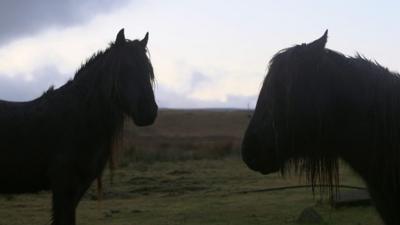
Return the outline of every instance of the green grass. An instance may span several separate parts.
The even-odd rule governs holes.
[[[314,197],[310,189],[298,189],[270,192],[249,193],[245,194],[240,192],[289,185],[296,185],[303,182],[298,177],[283,178],[276,174],[264,176],[247,169],[240,160],[231,158],[222,160],[195,160],[170,162],[138,163],[119,169],[115,173],[113,186],[109,184],[109,175],[104,176],[104,198],[101,202],[95,201],[95,187],[92,187],[79,206],[77,216],[78,225],[104,225],[108,224],[119,225],[130,225],[134,224],[147,225],[255,225],[261,224],[265,225],[296,224],[296,219],[304,208],[312,207],[323,216],[324,224],[358,225],[381,225],[382,223],[372,207],[359,207],[336,209],[331,208],[325,201],[321,201],[318,194]],[[50,196],[47,192],[33,195],[0,196],[0,225],[47,224],[49,220],[50,210]],[[364,185],[349,169],[344,169],[342,183],[353,185]]]

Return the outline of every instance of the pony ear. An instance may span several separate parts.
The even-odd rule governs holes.
[[[118,32],[115,43],[117,46],[120,46],[124,44],[125,42],[124,28],[123,28]]]
[[[324,49],[327,42],[328,34],[328,30],[326,30],[322,37],[321,37],[318,39],[308,44],[308,48],[309,47],[313,49],[316,49],[320,50]]]
[[[145,36],[140,42],[141,45],[145,48],[147,46],[149,35],[148,31]]]

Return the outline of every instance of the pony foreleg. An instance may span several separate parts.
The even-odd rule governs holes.
[[[75,190],[67,189],[55,189],[54,191],[53,189],[52,208],[53,213],[52,218],[52,225],[74,225],[76,224],[75,219],[75,212],[77,204],[76,197],[77,193]]]
[[[90,186],[91,182],[87,182],[78,184],[76,186],[69,184],[68,186],[66,185],[57,189],[53,190],[53,220],[52,225],[76,225],[76,214],[75,216],[76,209],[81,199],[87,190]]]

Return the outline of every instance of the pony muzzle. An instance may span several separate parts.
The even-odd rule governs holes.
[[[267,154],[265,146],[255,135],[251,135],[247,132],[243,140],[242,145],[242,159],[247,166],[252,170],[259,172],[263,174],[267,174],[279,171],[279,167],[274,154]]]
[[[136,125],[141,127],[143,126],[147,126],[152,125],[155,121],[157,117],[158,111],[158,106],[155,104],[150,110],[146,111],[142,111],[138,113],[133,113],[132,117],[135,124]]]

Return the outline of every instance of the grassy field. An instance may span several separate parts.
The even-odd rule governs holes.
[[[131,163],[137,161],[160,161],[198,159],[220,159],[232,155],[238,155],[240,147],[241,139],[249,121],[249,112],[246,110],[161,110],[155,124],[149,127],[138,128],[127,122],[125,128],[125,134],[123,137],[123,146],[120,160],[122,164]]]
[[[327,198],[322,201],[318,193],[314,197],[310,189],[296,189],[268,192],[252,192],[260,189],[290,185],[305,184],[299,177],[282,178],[278,173],[264,176],[249,170],[241,161],[238,152],[241,137],[248,122],[248,111],[214,111],[162,110],[155,126],[143,129],[139,129],[127,123],[122,149],[119,153],[119,166],[114,175],[114,183],[110,185],[110,174],[107,170],[104,177],[104,192],[102,201],[96,201],[96,188],[92,186],[77,209],[77,222],[81,225],[130,225],[134,224],[147,225],[263,225],[297,224],[296,219],[305,208],[312,207],[323,216],[324,224],[359,225],[378,225],[382,224],[373,207],[356,207],[335,209],[330,207]],[[45,192],[36,194],[0,196],[0,225],[41,225],[49,223],[50,213],[50,194]],[[341,184],[363,186],[362,182],[347,167],[341,170]]]
[[[201,225],[223,225],[296,224],[296,219],[304,208],[312,207],[323,216],[324,224],[358,225],[377,225],[382,224],[372,207],[358,207],[335,209],[330,207],[326,200],[321,200],[317,194],[314,198],[310,189],[299,189],[269,192],[249,193],[244,194],[243,191],[250,191],[265,188],[299,184],[299,177],[283,178],[276,174],[263,176],[248,170],[238,158],[228,158],[221,160],[195,160],[168,162],[138,163],[116,171],[113,185],[109,185],[109,176],[105,175],[105,184],[104,197],[101,202],[96,201],[95,189],[93,186],[78,208],[78,223],[82,225],[96,224],[101,225],[111,224],[120,225],[136,224],[147,225],[180,225],[184,224]],[[47,192],[33,195],[3,196],[0,202],[0,225],[44,224],[48,222],[50,207],[50,196]],[[350,171],[344,170],[342,183],[356,185],[363,185]]]

